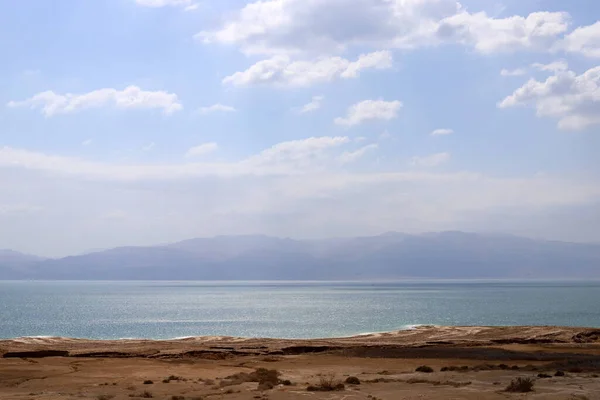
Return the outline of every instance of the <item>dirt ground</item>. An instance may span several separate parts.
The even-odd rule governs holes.
[[[411,333],[401,332],[351,338],[303,341],[226,338],[193,338],[175,341],[89,341],[58,338],[23,339],[0,342],[0,400],[59,399],[136,400],[142,398],[174,400],[227,399],[326,399],[330,400],[465,399],[600,399],[600,331],[591,329],[558,328],[453,328],[425,327]],[[533,392],[513,393],[504,391],[510,382],[518,377],[534,379]],[[313,391],[306,388],[324,383],[344,383],[348,377],[357,377],[360,384],[345,384],[336,391]],[[260,384],[255,371],[260,368],[277,371],[274,382]],[[430,366],[434,372],[415,372],[422,365]],[[558,371],[564,372],[564,376],[555,376]]]

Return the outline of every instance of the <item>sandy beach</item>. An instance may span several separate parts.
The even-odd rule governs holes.
[[[442,327],[424,326],[409,330],[332,339],[297,340],[281,339],[251,339],[227,337],[203,337],[161,341],[145,340],[100,341],[62,338],[23,338],[0,341],[0,399],[96,399],[100,400],[142,398],[173,399],[341,399],[497,399],[516,398],[549,399],[600,399],[600,329],[553,327]],[[509,393],[505,389],[516,378],[532,378],[534,391],[526,393]],[[340,386],[331,391],[321,391],[324,383]]]

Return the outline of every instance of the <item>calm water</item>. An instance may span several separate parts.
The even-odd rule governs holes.
[[[329,337],[402,329],[417,324],[456,325],[556,325],[600,327],[600,282],[543,283],[481,282],[346,283],[152,282],[0,282],[0,338],[27,336],[59,336],[106,339],[113,338],[151,338],[160,339],[204,335],[229,335],[233,336],[302,338]]]

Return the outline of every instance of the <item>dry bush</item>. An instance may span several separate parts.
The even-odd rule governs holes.
[[[506,387],[505,392],[521,393],[532,392],[535,381],[531,378],[523,378],[519,377],[511,381],[511,383]]]
[[[312,385],[307,388],[308,391],[340,391],[346,389],[343,383],[332,375],[325,376],[321,376],[318,385]]]
[[[432,373],[434,372],[433,368],[432,368],[428,366],[418,366],[420,367],[416,368],[416,372],[428,373]]]
[[[445,381],[433,381],[424,379],[412,378],[405,381],[405,382],[409,384],[430,384],[436,386],[451,386],[457,388],[471,385],[473,383],[470,381],[465,382]]]
[[[259,390],[267,390],[281,383],[279,378],[280,374],[278,370],[272,369],[259,368],[250,373],[242,372],[229,376],[220,382],[220,387],[236,385],[248,382],[257,382],[262,389]]]
[[[356,385],[360,385],[361,383],[359,378],[354,376],[349,376],[345,381],[346,384]]]

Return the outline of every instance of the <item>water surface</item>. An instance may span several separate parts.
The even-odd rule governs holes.
[[[253,337],[301,338],[334,337],[402,329],[419,324],[450,325],[548,325],[600,327],[600,282],[447,282],[431,281],[386,283],[310,282],[28,282],[0,281],[0,339],[27,336],[59,336],[102,339],[139,338],[163,339],[189,336],[222,335]]]

